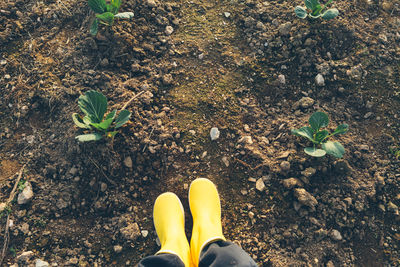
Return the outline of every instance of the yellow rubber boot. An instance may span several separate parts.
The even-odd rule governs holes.
[[[184,210],[181,202],[177,196],[174,193],[168,192],[162,194],[156,199],[153,212],[154,224],[157,234],[161,244],[161,249],[155,255],[165,253],[178,255],[177,256],[182,260],[186,267],[192,266],[189,245],[184,229]]]
[[[221,210],[220,201],[216,186],[209,180],[205,178],[198,178],[191,183],[189,191],[189,203],[191,212],[193,219],[193,227],[190,245],[192,259],[194,266],[198,267],[200,254],[203,248],[210,243],[220,240],[225,240],[222,232],[221,215]]]

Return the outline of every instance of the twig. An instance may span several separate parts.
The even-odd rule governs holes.
[[[132,97],[129,101],[127,101],[121,109],[122,110],[123,110],[136,98],[145,92],[146,91],[142,91]]]
[[[0,259],[0,266],[2,266],[3,261],[5,257],[6,251],[8,247],[9,239],[9,227],[10,217],[10,213],[8,213],[5,228],[4,235],[4,239],[3,246]],[[19,171],[17,179],[12,190],[8,199],[6,203],[6,207],[7,206],[11,203],[15,196],[17,188],[22,176],[23,172],[24,169],[29,162],[28,160],[27,164],[26,162]]]
[[[89,157],[89,160],[100,170],[103,175],[108,181],[114,185],[116,185],[116,182],[109,178],[104,172],[96,163],[93,159]]]

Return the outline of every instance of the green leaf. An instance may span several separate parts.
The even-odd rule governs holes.
[[[315,16],[319,16],[321,14],[322,6],[319,4],[318,3],[312,11],[311,15]]]
[[[107,130],[110,126],[112,123],[114,119],[116,114],[116,110],[114,110],[108,114],[105,119],[105,120],[100,123],[99,126],[102,130]]]
[[[87,129],[91,129],[90,125],[85,124],[81,117],[76,113],[73,113],[72,116],[74,122],[77,127]]]
[[[131,112],[127,110],[122,110],[118,115],[115,121],[115,127],[116,129],[120,127],[126,123],[129,119],[131,115]]]
[[[307,126],[306,126],[299,129],[294,129],[290,132],[293,132],[291,133],[297,136],[301,136],[306,138],[310,140],[310,141],[314,141],[313,136],[313,132],[311,128]]]
[[[99,22],[107,25],[110,26],[113,24],[114,18],[114,14],[110,12],[105,12],[101,14],[96,14],[96,17],[101,21]]]
[[[102,135],[98,133],[91,133],[93,134],[89,134],[79,135],[75,137],[78,141],[82,142],[93,141],[97,141],[101,139],[102,139]]]
[[[105,0],[88,0],[88,4],[91,9],[96,13],[102,14],[101,13],[105,12],[106,8],[106,4]]]
[[[302,19],[303,19],[307,17],[307,12],[305,8],[304,10],[304,8],[300,6],[296,6],[294,10],[294,11],[297,16],[298,17]]]
[[[322,14],[321,17],[322,18],[326,20],[329,20],[334,18],[339,15],[339,11],[335,8],[331,8],[333,9],[329,9]]]
[[[314,11],[317,6],[320,5],[320,4],[318,0],[305,0],[305,4],[307,8],[313,11]]]
[[[107,109],[107,100],[105,96],[99,92],[92,90],[91,90],[87,92],[86,91],[85,95],[80,96],[78,100],[78,104],[83,113],[84,113],[88,116],[82,120],[86,123],[87,119],[88,120],[92,123],[100,123],[103,119],[105,113]]]
[[[327,141],[327,142],[322,144],[322,149],[324,149],[325,150],[327,154],[334,156],[341,159],[345,151],[344,147],[338,142]]]
[[[134,13],[132,12],[122,12],[124,13],[119,13],[115,15],[116,18],[125,19],[129,19],[133,17],[134,17]]]
[[[121,0],[111,0],[111,4],[112,8],[111,11],[113,14],[117,14],[121,5]]]
[[[317,144],[320,144],[329,134],[330,133],[326,130],[322,130],[322,131],[317,132],[315,136],[315,140]]]
[[[348,126],[349,128],[348,124],[342,124],[338,126],[337,127],[335,130],[332,134],[333,135],[339,134],[343,134],[347,132],[348,130]]]
[[[312,147],[307,147],[305,148],[304,149],[305,153],[311,156],[316,157],[323,157],[326,153],[326,151]]]
[[[93,21],[93,22],[90,28],[90,31],[91,35],[95,36],[96,34],[97,36],[98,28],[98,24],[99,22],[97,18]]]
[[[309,123],[314,132],[320,131],[319,130],[320,128],[325,127],[329,124],[329,120],[328,115],[322,112],[316,112],[312,114],[309,119]]]

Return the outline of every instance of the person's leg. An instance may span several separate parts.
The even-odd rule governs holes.
[[[139,266],[147,267],[156,266],[187,267],[191,266],[191,261],[189,244],[184,231],[184,212],[183,207],[178,197],[172,193],[168,192],[160,195],[156,200],[154,205],[153,216],[154,225],[161,244],[161,249],[157,252],[155,256],[151,256],[147,257],[140,262]]]
[[[193,219],[193,227],[190,245],[192,260],[195,266],[207,266],[218,267],[229,266],[248,267],[257,266],[250,256],[239,247],[231,242],[227,242],[222,232],[220,200],[216,186],[209,180],[204,178],[200,178],[192,181],[189,191],[189,204]]]
[[[173,254],[161,254],[157,255],[149,256],[143,259],[139,262],[138,267],[161,267],[159,266],[168,267],[185,267],[185,265],[182,261],[177,255]]]
[[[200,255],[199,262],[199,267],[227,267],[231,266],[240,267],[257,267],[257,265],[251,257],[242,249],[237,245],[231,242],[227,241],[217,241],[207,245],[202,251]]]

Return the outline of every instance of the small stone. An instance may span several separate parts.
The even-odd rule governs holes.
[[[328,261],[326,264],[326,267],[335,267],[332,261]]]
[[[25,187],[21,193],[20,192],[17,199],[17,203],[21,205],[30,202],[33,197],[33,192],[31,184],[28,182],[26,182],[25,185]]]
[[[229,12],[224,12],[224,16],[227,18],[229,18],[231,15],[231,13]]]
[[[223,156],[221,160],[222,160],[222,161],[226,167],[229,167],[229,163],[230,165],[228,158],[225,156]]]
[[[172,34],[174,30],[172,26],[166,26],[165,30],[165,34],[167,35],[171,35]]]
[[[123,237],[128,240],[135,241],[141,234],[139,227],[137,223],[130,223],[129,225],[125,227],[120,229],[120,232]]]
[[[280,165],[281,171],[283,172],[287,172],[289,171],[291,166],[290,167],[290,162],[286,161],[282,161]]]
[[[249,145],[253,144],[252,137],[250,136],[244,136],[239,139],[239,143],[240,143],[251,144]]]
[[[74,176],[78,173],[78,170],[74,165],[69,171],[70,174]]]
[[[314,99],[313,99],[309,97],[302,97],[300,100],[295,103],[293,107],[294,109],[298,109],[300,107],[304,109],[308,108],[313,106],[315,102]]]
[[[173,78],[171,74],[165,74],[164,76],[163,74],[162,80],[165,85],[169,85],[173,84]]]
[[[155,1],[153,0],[146,0],[147,5],[150,7],[156,7],[157,5]]]
[[[213,141],[218,139],[220,135],[220,132],[218,128],[217,127],[213,127],[212,129],[211,127],[210,134],[211,140]]]
[[[115,245],[113,248],[115,253],[120,253],[122,251],[123,247],[119,245]]]
[[[250,132],[250,128],[248,124],[244,124],[244,126],[243,127],[245,132]]]
[[[256,183],[257,181],[257,179],[253,178],[248,178],[248,181],[251,182]]]
[[[334,229],[333,229],[330,234],[330,235],[333,240],[338,241],[342,240],[342,236],[340,232],[338,230]]]
[[[290,34],[291,26],[292,28],[292,24],[291,22],[287,22],[283,24],[281,24],[278,28],[278,30],[280,34],[281,35],[285,36]]]
[[[20,264],[26,264],[28,260],[29,260],[34,256],[34,252],[32,251],[27,251],[25,252],[24,252],[16,258],[17,262]]]
[[[278,80],[281,85],[285,85],[286,83],[285,75],[281,74],[278,76]]]
[[[397,215],[399,214],[399,210],[397,205],[396,205],[392,202],[390,201],[387,205],[387,210]]]
[[[284,179],[283,182],[282,181],[284,187],[288,189],[291,189],[295,187],[299,187],[303,186],[302,182],[299,179],[295,178],[287,178],[289,179]]]
[[[302,188],[296,188],[294,192],[295,197],[296,197],[301,204],[309,207],[313,209],[315,209],[315,207],[318,203],[314,196],[313,196],[304,189]]]
[[[107,58],[105,58],[101,60],[100,65],[100,66],[105,67],[109,65],[109,62]]]
[[[319,86],[323,86],[325,85],[325,81],[323,76],[320,74],[318,74],[315,78],[316,85]]]
[[[302,170],[301,174],[308,178],[312,177],[316,172],[316,169],[315,169],[311,167],[308,167],[310,168],[306,168],[303,172]]]
[[[35,267],[49,267],[49,263],[40,259],[36,259],[35,263]]]
[[[9,74],[5,74],[4,77],[7,81],[8,80],[12,78],[11,77]]]
[[[133,167],[133,163],[131,157],[129,156],[125,158],[123,162],[124,164],[127,168],[131,168]]]
[[[144,238],[146,238],[147,237],[149,232],[146,230],[142,230],[141,233]]]
[[[6,203],[2,202],[4,203],[0,203],[0,213],[2,213],[5,209],[7,207]]]
[[[199,60],[203,60],[204,58],[204,53],[202,53],[198,55]]]
[[[374,113],[372,112],[368,112],[364,115],[364,119],[367,119],[373,116]]]
[[[290,151],[285,151],[280,153],[279,153],[277,157],[277,159],[285,159],[290,155]]]
[[[259,178],[256,183],[256,189],[261,192],[263,192],[266,188],[266,187],[262,178]]]
[[[107,189],[107,184],[105,183],[101,183],[100,188],[101,192],[105,192]]]

